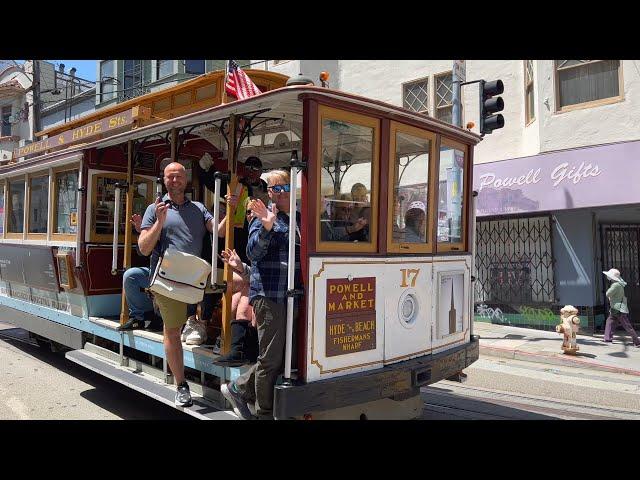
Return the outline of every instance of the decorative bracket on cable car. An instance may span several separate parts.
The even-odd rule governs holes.
[[[194,130],[201,125],[194,125],[189,128],[186,127],[179,130],[177,135],[178,139],[176,150],[176,158],[178,158],[179,154],[183,147],[187,136]]]

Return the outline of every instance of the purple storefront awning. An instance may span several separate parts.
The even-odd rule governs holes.
[[[626,204],[640,203],[640,141],[635,141],[569,150],[474,165],[474,190],[478,191],[477,204],[477,216],[500,215]]]

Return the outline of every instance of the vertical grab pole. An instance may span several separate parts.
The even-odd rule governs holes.
[[[297,151],[292,152],[290,179],[290,196],[289,219],[289,234],[288,257],[287,288],[288,288],[287,309],[287,316],[285,344],[285,359],[284,382],[290,382],[291,376],[292,339],[295,279],[295,255],[297,224],[296,205],[297,175],[298,171],[297,164]]]
[[[471,224],[472,226],[471,243],[472,241],[471,250],[471,274],[472,278],[470,295],[471,303],[471,310],[469,320],[470,339],[473,334],[473,330],[475,306],[475,275],[476,239],[476,203],[477,191],[473,191],[471,197],[472,220]]]
[[[222,338],[221,353],[225,355],[229,354],[231,341],[232,299],[233,271],[227,262],[224,266],[224,281],[226,284],[226,289],[223,295],[222,326]],[[236,132],[238,125],[238,119],[234,114],[230,114],[229,119],[229,138],[228,165],[230,172],[227,193],[234,194],[238,184],[236,170],[237,157]],[[234,248],[234,231],[233,218],[236,208],[231,204],[227,202],[226,209],[225,242],[225,248]]]
[[[214,210],[213,214],[214,220],[214,230],[212,236],[212,256],[211,263],[212,267],[211,276],[211,284],[214,285],[217,283],[217,261],[218,239],[218,229],[220,213],[220,207],[219,203],[220,199],[221,183],[221,179],[218,172],[215,172],[214,202]]]
[[[114,219],[114,224],[112,249],[112,265],[111,274],[115,276],[117,273],[117,257],[118,249],[119,227],[120,200],[121,187],[119,183],[115,183],[115,196]]]
[[[123,271],[131,267],[132,245],[133,226],[128,223],[133,214],[133,198],[135,186],[134,179],[133,153],[134,142],[130,139],[127,144],[127,179],[125,184],[126,192],[125,215],[125,225],[123,261]],[[127,300],[123,289],[121,299],[120,323],[123,325],[129,320],[129,310]]]
[[[81,235],[84,218],[82,214],[83,213],[82,204],[82,195],[85,190],[83,186],[83,166],[84,162],[82,158],[79,165],[78,184],[76,206],[77,217],[76,222],[77,222],[76,229],[76,245],[75,264],[76,268],[80,268],[81,264],[80,260],[81,248]]]

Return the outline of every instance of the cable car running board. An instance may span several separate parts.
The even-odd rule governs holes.
[[[148,374],[139,371],[135,372],[130,369],[124,368],[100,355],[86,350],[81,349],[67,352],[65,357],[71,361],[146,395],[185,413],[202,420],[238,420],[237,416],[231,411],[221,410],[212,403],[192,391],[193,406],[185,408],[174,406],[175,387],[164,383]]]

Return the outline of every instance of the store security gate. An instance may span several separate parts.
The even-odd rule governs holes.
[[[602,266],[603,272],[615,267],[621,272],[621,276],[627,283],[625,290],[630,311],[630,320],[637,328],[640,324],[640,224],[601,224]],[[601,275],[603,282],[603,296],[610,283]],[[607,315],[609,306],[607,302]]]

